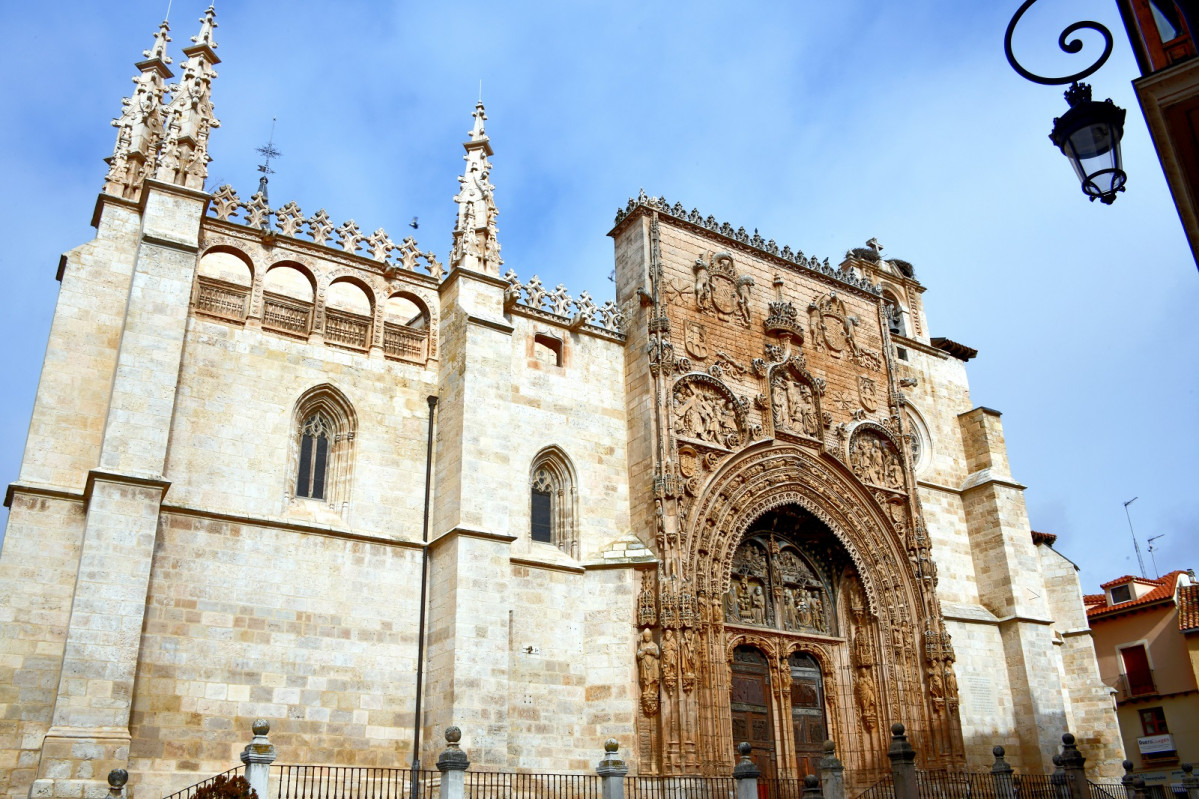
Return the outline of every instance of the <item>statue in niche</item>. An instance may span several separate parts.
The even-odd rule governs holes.
[[[821,596],[821,592],[818,590],[812,592],[811,599],[811,608],[813,621],[813,625],[819,632],[827,632],[827,624],[824,613],[823,602]]]
[[[796,593],[796,597],[797,613],[800,626],[804,628],[808,628],[812,627],[812,618],[809,597],[806,591],[801,590]]]
[[[820,425],[811,387],[799,381],[780,375],[771,382],[771,404],[775,430],[787,430],[813,437],[819,437]]]
[[[859,673],[854,686],[855,699],[858,705],[864,728],[868,731],[872,730],[877,719],[878,695],[871,669],[862,669]]]
[[[737,622],[740,620],[739,599],[738,587],[735,583],[731,583],[728,591],[725,595],[724,604],[726,622]]]
[[[750,298],[751,290],[754,285],[754,279],[750,276],[740,276],[736,282],[736,288],[737,294],[736,301],[737,305],[736,307],[738,315],[743,323],[748,327],[751,323]]]
[[[897,451],[882,435],[872,431],[866,431],[854,437],[851,447],[850,456],[851,467],[858,478],[866,483],[894,490],[903,490],[903,475],[902,464]]]
[[[765,594],[760,584],[753,587],[752,606],[752,619],[754,624],[760,625],[764,625],[766,621],[766,607]]]
[[[796,631],[798,622],[795,610],[795,601],[794,594],[790,588],[783,588],[783,598],[782,617],[784,629],[791,631]]]
[[[681,650],[682,684],[684,691],[689,692],[694,688],[696,673],[696,635],[693,629],[688,628],[684,630],[682,637]]]
[[[928,676],[929,694],[935,700],[942,700],[945,695],[945,689],[944,682],[936,667],[933,667],[928,670]]]
[[[660,677],[660,648],[652,641],[652,632],[646,628],[642,633],[642,639],[637,651],[638,670],[641,689],[641,703],[643,711],[648,715],[654,715],[658,708],[658,689]]]
[[[738,594],[738,604],[739,620],[743,621],[752,619],[753,615],[752,607],[753,603],[752,592],[747,578],[743,576],[741,579]]]
[[[663,635],[661,647],[661,666],[663,670],[663,679],[668,692],[672,693],[677,678],[678,668],[678,643],[673,629],[668,628]]]

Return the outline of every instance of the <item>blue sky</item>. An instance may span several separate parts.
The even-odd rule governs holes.
[[[1085,200],[1067,163],[1046,138],[1053,119],[1067,109],[1060,89],[1029,84],[1007,67],[1002,36],[1017,3],[843,1],[836,3],[393,3],[219,2],[216,112],[222,124],[212,135],[210,183],[230,183],[245,197],[256,189],[256,152],[278,116],[271,199],[402,236],[412,216],[420,216],[419,244],[447,259],[463,141],[481,79],[489,118],[501,242],[507,268],[604,299],[611,296],[612,243],[605,236],[617,208],[641,188],[833,262],[872,236],[917,268],[932,331],[979,349],[969,372],[974,403],[1002,410],[1013,475],[1024,484],[1033,528],[1059,534],[1057,548],[1081,567],[1084,589],[1137,568],[1122,501],[1138,496],[1130,511],[1142,546],[1154,535],[1158,568],[1199,567],[1196,443],[1199,435],[1196,311],[1199,279],[1130,85],[1137,71],[1113,1],[1041,0],[1017,29],[1016,53],[1034,71],[1074,72],[1083,65],[1056,50],[1057,35],[1069,22],[1092,17],[1114,30],[1116,53],[1091,80],[1097,99],[1110,97],[1128,110],[1124,147],[1129,189],[1110,208]],[[110,125],[167,2],[65,2],[8,4],[0,67],[2,214],[10,232],[0,256],[0,325],[7,390],[0,396],[0,481],[16,478],[57,289],[54,276],[59,254],[91,238],[90,217],[116,133]],[[171,18],[175,62],[207,3],[175,0]]]

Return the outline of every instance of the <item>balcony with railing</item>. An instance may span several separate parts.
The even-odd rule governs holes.
[[[264,306],[263,320],[262,324],[264,329],[289,335],[307,337],[310,329],[312,310],[311,303],[279,295],[264,292],[263,298]]]
[[[1124,701],[1144,697],[1149,697],[1159,694],[1153,670],[1149,669],[1131,674],[1123,674],[1117,677],[1112,687],[1117,691],[1117,701]]]
[[[366,350],[370,344],[370,337],[371,321],[369,317],[349,312],[333,309],[327,309],[325,315],[325,337],[327,342],[357,350]]]
[[[383,347],[386,358],[419,363],[423,363],[426,358],[428,335],[427,331],[396,324],[384,322]]]
[[[205,314],[233,321],[245,321],[249,287],[201,275],[197,279],[197,290],[195,302],[196,310]]]

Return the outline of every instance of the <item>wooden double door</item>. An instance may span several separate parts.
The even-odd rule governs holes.
[[[795,758],[794,763],[779,763],[781,753],[775,730],[776,717],[772,704],[771,677],[769,664],[764,654],[756,647],[740,646],[734,652],[730,698],[733,741],[735,745],[747,740],[752,746],[751,756],[764,778],[775,778],[781,771],[800,777],[810,774],[818,774],[818,763],[823,754],[823,743],[827,736],[822,678],[818,664],[808,655],[796,652],[788,659],[791,681],[790,731]]]

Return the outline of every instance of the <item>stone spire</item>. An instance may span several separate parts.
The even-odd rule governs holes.
[[[119,130],[113,154],[105,160],[109,167],[105,180],[103,192],[112,196],[133,200],[138,200],[143,181],[153,170],[156,156],[163,137],[164,119],[163,98],[166,80],[174,76],[167,66],[172,61],[166,54],[166,45],[170,41],[168,21],[164,20],[155,34],[152,48],[143,52],[143,59],[135,64],[141,73],[132,79],[136,89],[131,96],[122,100],[122,115],[111,122]]]
[[[211,99],[211,82],[218,75],[213,68],[220,60],[215,53],[216,45],[212,33],[216,25],[214,7],[210,5],[201,21],[201,31],[191,39],[192,44],[182,51],[186,57],[180,82],[172,86],[173,96],[166,108],[166,132],[155,175],[156,180],[198,190],[202,189],[207,173],[208,156],[207,147],[210,130],[220,125],[214,115]]]
[[[493,197],[494,187],[489,181],[491,166],[488,157],[494,154],[484,128],[486,117],[481,99],[473,112],[474,122],[469,139],[463,145],[466,151],[464,158],[467,164],[464,174],[459,179],[460,191],[453,199],[459,206],[450,259],[451,268],[465,268],[496,276],[500,276],[500,267],[503,263],[497,238],[498,229],[495,221],[498,214]]]

